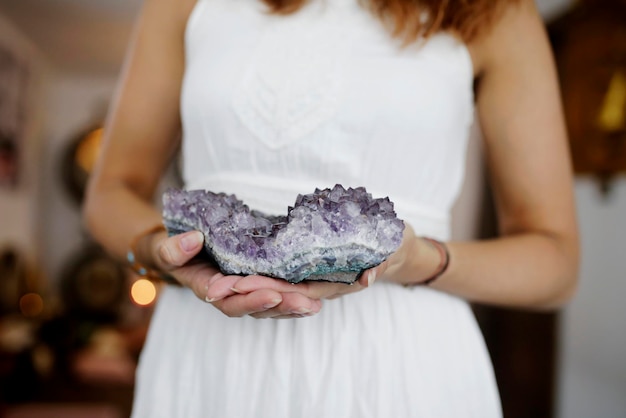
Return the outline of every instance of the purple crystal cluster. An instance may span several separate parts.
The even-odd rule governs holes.
[[[295,284],[304,280],[318,280],[349,283],[354,282],[361,271],[379,264],[398,248],[401,242],[404,223],[396,217],[392,202],[387,198],[374,198],[362,187],[346,189],[339,184],[331,189],[317,190],[310,194],[298,195],[293,207],[289,207],[286,216],[270,216],[251,209],[233,195],[200,190],[187,191],[172,189],[166,191],[163,197],[164,208],[163,213],[164,223],[171,235],[197,229],[204,233],[206,251],[224,274],[236,274],[240,275],[257,274],[284,279]]]

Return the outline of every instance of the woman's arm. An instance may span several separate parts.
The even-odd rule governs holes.
[[[486,157],[497,210],[500,238],[483,242],[449,243],[451,263],[446,273],[431,286],[476,301],[500,305],[548,308],[559,306],[572,296],[576,286],[578,266],[578,239],[568,147],[555,68],[544,28],[532,1],[524,0],[520,5],[510,6],[489,34],[470,46],[478,77],[477,92],[477,106],[485,141]],[[394,280],[411,281],[413,271],[421,271],[411,265],[411,260],[418,261],[420,257],[409,257],[401,269],[396,268]],[[415,237],[413,254],[418,254],[427,247]]]
[[[180,133],[179,100],[184,61],[183,48],[184,15],[179,1],[147,0],[137,22],[114,102],[106,124],[103,150],[89,185],[84,212],[88,227],[94,237],[115,255],[123,257],[133,237],[160,222],[161,217],[151,204],[154,191],[177,146]]]
[[[536,307],[553,307],[562,304],[573,295],[577,282],[579,249],[571,170],[566,133],[554,63],[544,27],[532,1],[526,0],[506,14],[488,38],[476,46],[477,61],[482,67],[477,94],[478,109],[486,146],[486,154],[496,205],[501,239],[479,244],[451,244],[454,262],[449,275],[438,283],[438,287],[477,301]]]

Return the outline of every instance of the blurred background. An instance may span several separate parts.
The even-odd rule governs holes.
[[[122,264],[109,258],[87,235],[79,217],[83,188],[98,150],[101,126],[113,93],[134,19],[142,0],[0,0],[0,417],[127,417],[132,400],[134,371],[159,287],[131,274]],[[488,343],[500,387],[506,417],[626,418],[626,272],[626,112],[626,0],[537,0],[555,50],[577,178],[575,183],[583,250],[580,289],[574,301],[559,313],[535,313],[475,306],[475,310]],[[454,235],[459,239],[494,235],[493,215],[480,154],[480,128],[475,126],[469,154],[467,180],[454,215]]]

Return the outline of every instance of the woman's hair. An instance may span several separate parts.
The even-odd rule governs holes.
[[[515,3],[520,0],[357,0],[368,8],[387,25],[393,36],[400,38],[408,42],[414,41],[420,37],[427,37],[438,31],[449,31],[455,33],[465,42],[469,42],[489,27],[497,15],[506,4]],[[299,9],[310,0],[261,0],[270,7],[271,12],[278,14],[291,14]]]

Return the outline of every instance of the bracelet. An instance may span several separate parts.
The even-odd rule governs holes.
[[[137,252],[136,247],[140,240],[146,236],[161,231],[166,231],[166,228],[161,224],[152,227],[134,237],[131,243],[128,251],[126,257],[132,271],[139,276],[146,277],[147,279],[161,281],[171,284],[180,285],[180,284],[174,277],[162,272],[148,267],[140,263],[137,259],[135,253]]]
[[[426,237],[420,237],[430,243],[436,248],[439,253],[440,257],[440,262],[438,267],[434,274],[429,277],[425,280],[419,283],[421,285],[428,285],[430,284],[446,272],[450,262],[450,255],[447,246],[442,242],[438,240],[432,238]]]

